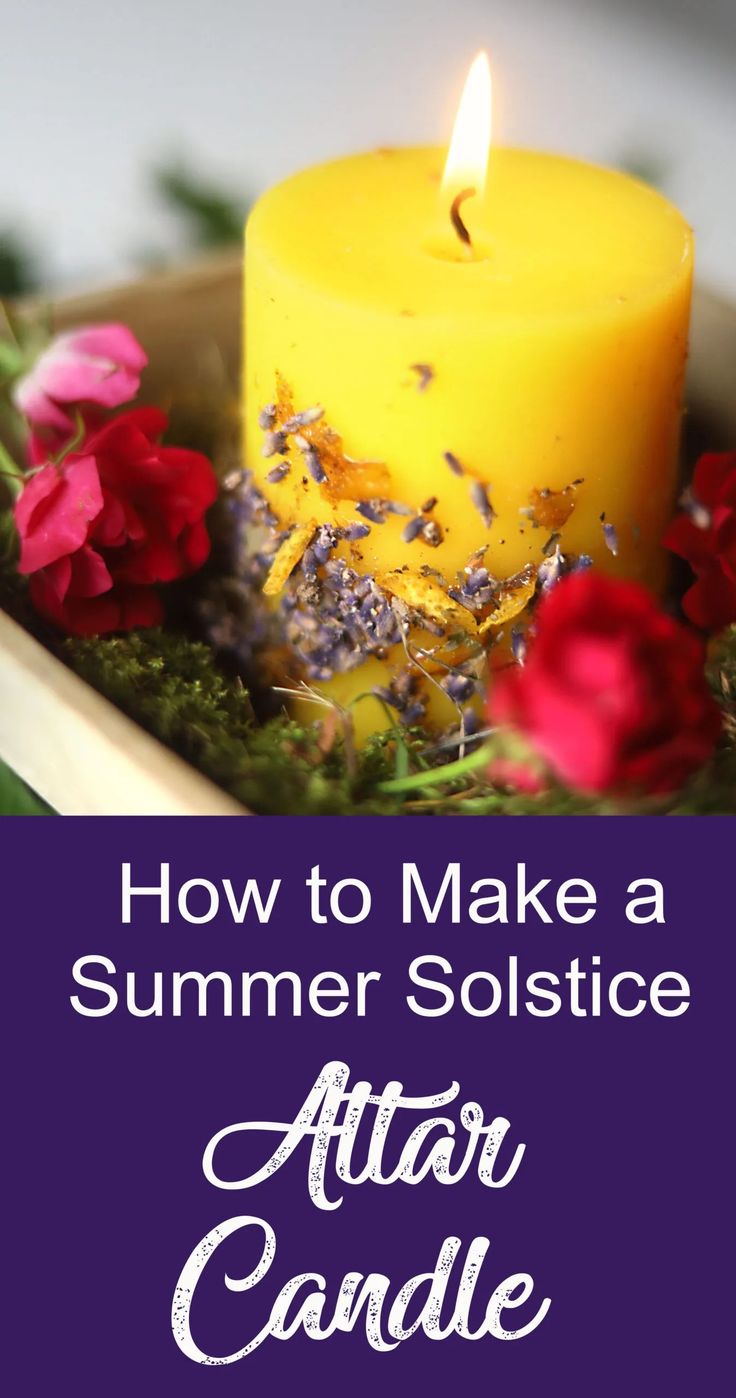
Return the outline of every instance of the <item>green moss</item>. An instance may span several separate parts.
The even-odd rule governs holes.
[[[74,669],[150,731],[253,810],[266,814],[435,813],[478,814],[614,814],[618,808],[609,802],[587,801],[559,789],[536,798],[506,795],[463,780],[408,801],[374,794],[376,784],[395,774],[398,764],[416,767],[424,738],[420,731],[401,736],[399,748],[392,734],[377,736],[357,758],[357,771],[350,777],[339,740],[325,753],[320,724],[305,727],[281,715],[260,726],[254,719],[248,697],[240,682],[221,673],[208,646],[177,633],[158,630],[109,639],[65,640],[60,652]],[[734,631],[713,660],[710,673],[714,688],[727,708],[727,736],[713,763],[672,802],[641,805],[636,809],[676,814],[736,812],[736,757],[731,696],[736,696],[736,635]]]
[[[293,812],[329,813],[347,811],[354,800],[339,752],[326,761],[318,746],[318,734],[281,716],[262,726],[255,722],[247,692],[239,681],[219,671],[209,647],[182,634],[158,629],[112,638],[66,639],[59,651],[73,669],[143,726],[250,808],[264,813]]]
[[[143,726],[253,811],[265,814],[418,814],[499,815],[613,814],[622,809],[609,802],[590,802],[558,789],[535,798],[493,791],[476,774],[402,798],[376,794],[377,783],[428,765],[421,752],[427,738],[419,731],[379,734],[355,757],[354,770],[349,773],[340,736],[331,741],[320,718],[307,727],[281,715],[259,725],[242,682],[221,670],[211,649],[183,632],[170,629],[135,632],[122,637],[83,639],[57,637],[33,615],[16,577],[0,578],[0,602],[83,678]],[[708,675],[725,712],[724,740],[712,763],[669,803],[644,803],[626,809],[671,814],[736,813],[736,631],[734,627],[711,658]]]

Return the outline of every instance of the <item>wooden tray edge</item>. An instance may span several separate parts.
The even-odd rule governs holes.
[[[50,806],[63,815],[246,815],[248,811],[122,713],[0,610],[0,656],[2,660],[2,696],[0,700],[0,755]]]

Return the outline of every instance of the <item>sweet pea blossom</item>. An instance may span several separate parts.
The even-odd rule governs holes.
[[[115,408],[132,400],[138,392],[141,372],[147,363],[147,356],[130,329],[122,324],[110,323],[82,327],[56,337],[39,357],[30,371],[16,383],[13,393],[14,402],[31,427],[31,461],[37,464],[60,451],[76,430],[75,411],[91,406],[103,409]]]

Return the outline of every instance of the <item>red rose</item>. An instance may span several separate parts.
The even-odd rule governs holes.
[[[588,572],[566,577],[541,600],[536,616],[537,629],[524,666],[504,673],[495,683],[490,696],[491,721],[519,730],[560,781],[583,792],[662,793],[674,791],[708,759],[718,739],[721,719],[704,677],[704,647],[696,635],[663,613],[642,587]]]
[[[688,561],[696,575],[696,581],[683,598],[683,609],[690,620],[702,629],[717,631],[736,621],[736,452],[720,454],[706,454],[699,459],[694,472],[690,508],[676,517],[664,537],[665,546]]]
[[[15,506],[15,520],[21,543],[19,572],[30,575],[31,599],[39,612],[72,634],[95,634],[157,624],[163,617],[162,603],[152,584],[168,582],[196,570],[209,556],[209,540],[203,516],[217,494],[212,464],[198,452],[160,445],[158,439],[167,426],[167,416],[155,409],[138,409],[118,417],[90,436],[79,451],[70,454],[59,464],[47,464],[28,481]]]

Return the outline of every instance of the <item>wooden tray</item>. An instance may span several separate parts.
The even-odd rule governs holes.
[[[247,814],[244,808],[128,719],[0,611],[0,755],[36,792],[61,814]],[[180,399],[216,352],[234,384],[238,382],[240,349],[241,255],[234,251],[181,270],[164,273],[122,288],[64,300],[52,309],[54,328],[61,329],[89,320],[124,319],[144,344],[151,359],[142,384],[145,399],[163,404]],[[736,446],[736,309],[702,288],[695,296],[688,402],[692,415],[705,425],[705,439],[711,447]]]

